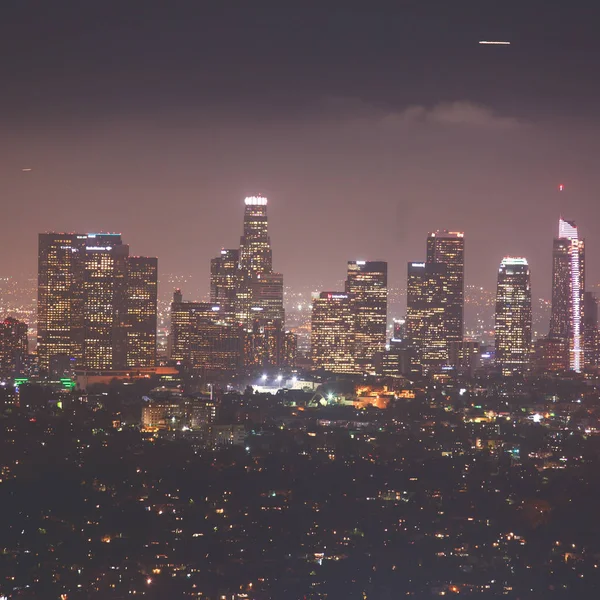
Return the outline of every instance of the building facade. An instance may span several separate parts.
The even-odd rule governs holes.
[[[243,231],[240,241],[239,259],[236,296],[236,320],[246,331],[251,331],[257,318],[266,323],[273,321],[284,321],[283,292],[283,275],[273,272],[271,242],[268,234],[267,199],[261,196],[246,197]]]
[[[418,361],[424,371],[437,370],[448,363],[448,345],[446,323],[447,285],[447,266],[442,263],[422,263],[410,262],[408,266],[406,333],[408,342],[416,349]]]
[[[354,313],[351,294],[343,292],[322,292],[312,300],[312,317],[311,340],[312,363],[315,369],[322,369],[336,373],[358,373],[355,357]]]
[[[382,261],[349,261],[348,265],[346,285],[346,291],[353,299],[355,343],[355,358],[359,369],[364,372],[375,373],[375,358],[385,350],[386,340],[388,287],[387,282],[387,263]]]
[[[578,229],[574,221],[567,221],[560,218],[559,223],[559,233],[553,244],[553,265],[552,298],[550,329],[550,337],[566,341],[569,369],[580,373],[584,365],[584,346],[583,333],[585,277],[585,245],[584,240],[579,238]]]
[[[158,269],[157,259],[148,257],[129,257],[128,261],[127,284],[127,367],[154,367],[156,363],[157,339],[157,303]]]
[[[445,336],[448,343],[454,341],[462,341],[464,328],[464,233],[444,230],[430,233],[427,239],[427,264],[442,264],[446,266],[445,281],[446,307],[444,321]]]
[[[142,273],[146,279],[144,283],[146,290],[156,289],[156,259],[137,257],[129,259],[129,246],[122,243],[121,234],[90,233],[83,234],[45,233],[39,235],[38,280],[38,354],[41,373],[48,373],[53,362],[71,362],[75,368],[94,371],[121,369],[140,361],[149,364],[155,361],[156,329],[156,292],[152,292],[142,308],[142,299],[137,295],[140,289]],[[129,339],[128,332],[134,333]]]
[[[505,376],[525,372],[529,366],[531,357],[532,321],[530,272],[526,258],[519,258],[505,257],[501,262],[498,274],[495,325],[495,351],[496,362]]]
[[[209,302],[198,302],[184,301],[181,290],[177,289],[174,293],[170,309],[170,350],[170,359],[190,367],[192,363],[191,354],[194,334],[199,318],[207,320],[213,323],[219,321],[220,306]]]
[[[597,367],[600,363],[600,338],[598,328],[598,298],[591,292],[586,291],[584,294],[584,310],[583,327],[584,349],[584,367]]]
[[[210,293],[210,302],[221,307],[222,315],[224,319],[228,324],[233,325],[235,321],[235,309],[239,259],[239,250],[235,249],[222,249],[219,256],[211,260]]]
[[[14,318],[9,317],[0,322],[0,377],[10,377],[18,374],[20,365],[28,352],[28,329],[27,324]]]

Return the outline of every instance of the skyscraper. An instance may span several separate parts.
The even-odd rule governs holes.
[[[353,318],[354,314],[351,295],[343,292],[321,292],[312,302],[312,317],[311,340],[312,360],[314,368],[323,369],[337,373],[356,373],[358,369],[355,363],[355,339]]]
[[[443,263],[422,263],[410,262],[408,266],[407,301],[406,332],[408,341],[416,350],[419,363],[424,371],[439,368],[448,363],[448,350],[446,309],[448,300],[447,287],[448,282],[447,265]]]
[[[39,235],[38,276],[38,339],[37,348],[40,371],[49,372],[52,357],[62,356],[73,358],[76,362],[81,363],[83,352],[83,334],[84,300],[83,280],[84,256],[87,236],[63,233],[45,233]]]
[[[0,376],[14,376],[19,364],[28,352],[27,324],[13,318],[9,317],[0,322]]]
[[[526,258],[519,258],[505,257],[501,262],[498,274],[495,325],[495,337],[496,361],[505,375],[524,372],[528,367],[530,360],[532,333],[532,319],[530,273]]]
[[[253,331],[255,320],[259,318],[263,324],[278,321],[283,325],[284,321],[283,294],[283,276],[272,269],[272,252],[268,232],[267,209],[267,199],[261,196],[245,198],[245,207],[243,233],[240,244],[236,297],[236,319],[246,331]]]
[[[122,243],[120,234],[91,233],[87,234],[48,233],[39,235],[38,296],[38,353],[41,372],[48,373],[52,362],[61,359],[72,362],[76,368],[91,370],[110,370],[127,368],[130,354],[134,363],[143,360],[147,365],[154,360],[155,351],[149,347],[155,344],[156,295],[150,298],[153,308],[147,304],[144,310],[155,314],[142,326],[133,315],[141,315],[140,298],[136,297],[139,284],[129,284],[129,274],[139,279],[143,261],[156,263],[156,259],[135,258],[130,266],[129,247]],[[136,333],[128,339],[128,331]],[[130,303],[130,292],[135,294]],[[140,335],[143,328],[147,335]],[[147,287],[153,284],[146,281]],[[137,340],[145,349],[139,347]]]
[[[194,313],[192,317],[190,337],[190,363],[193,371],[206,377],[214,377],[222,373],[235,371],[241,364],[243,333],[241,327],[226,325],[215,316],[219,311],[199,311]]]
[[[349,261],[346,284],[346,292],[351,296],[354,315],[355,347],[355,356],[359,370],[371,373],[375,371],[375,356],[385,350],[387,321],[387,263],[382,261]]]
[[[184,301],[181,290],[177,289],[174,293],[170,311],[171,331],[170,330],[171,338],[170,342],[171,350],[170,356],[172,360],[191,366],[192,338],[199,315],[211,321],[218,320],[212,315],[220,312],[220,307],[212,303]]]
[[[235,323],[235,308],[239,258],[239,250],[235,249],[222,249],[219,257],[211,259],[210,298],[211,303],[221,306],[222,317],[229,324]]]
[[[91,370],[100,370],[123,369],[127,364],[127,261],[130,247],[123,245],[120,234],[88,234],[84,255],[83,283],[84,303],[83,336],[83,350],[82,367]]]
[[[584,296],[584,312],[583,327],[584,349],[584,362],[585,366],[597,367],[599,363],[599,352],[600,348],[599,344],[598,317],[598,300],[594,293],[585,291]]]
[[[239,268],[245,274],[251,276],[260,273],[272,273],[272,252],[268,230],[267,207],[267,198],[259,196],[245,198],[245,207],[243,233],[240,239]]]
[[[550,337],[565,341],[569,353],[568,360],[570,369],[577,372],[582,370],[584,362],[583,323],[583,308],[585,284],[585,248],[584,239],[579,239],[577,225],[571,221],[566,221],[561,218],[559,222],[559,233],[553,244],[553,277],[551,318],[550,327]]]
[[[427,264],[442,264],[446,265],[445,285],[446,289],[446,305],[444,317],[445,337],[448,343],[452,341],[462,341],[464,328],[464,233],[444,230],[430,233],[427,240]]]
[[[127,367],[154,367],[156,363],[157,305],[158,266],[156,258],[142,257],[136,257],[128,258],[127,285]]]

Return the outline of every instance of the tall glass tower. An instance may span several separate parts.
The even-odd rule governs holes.
[[[267,208],[267,198],[259,196],[245,198],[245,207],[243,231],[240,241],[239,268],[244,274],[252,276],[261,273],[272,273],[272,251],[268,231]]]
[[[446,265],[445,285],[446,305],[444,317],[445,340],[449,342],[463,340],[464,320],[464,233],[444,230],[430,233],[427,240],[427,264],[441,264]]]
[[[501,367],[503,374],[508,375],[525,371],[529,363],[531,347],[532,327],[532,316],[530,274],[528,263],[525,258],[519,258],[505,257],[501,262],[498,274],[495,323],[495,338],[496,362]]]
[[[236,320],[247,331],[255,331],[257,322],[262,326],[267,323],[279,323],[279,327],[283,328],[284,318],[283,295],[283,276],[272,269],[272,251],[268,231],[267,208],[267,198],[260,196],[253,196],[245,198],[245,209],[243,231],[240,242],[236,297]]]
[[[38,278],[38,352],[40,368],[43,373],[50,373],[53,361],[68,361],[71,366],[91,370],[123,369],[129,366],[154,366],[156,349],[156,258],[129,257],[129,247],[122,243],[121,234],[95,233],[82,234],[44,233],[39,235]]]
[[[354,315],[355,343],[355,354],[358,365],[362,371],[373,373],[375,369],[375,359],[377,354],[385,351],[387,320],[387,301],[388,297],[387,276],[387,263],[383,261],[349,261],[346,284],[346,292],[351,295]]]
[[[553,266],[552,299],[550,330],[550,337],[565,341],[569,354],[569,369],[580,373],[584,364],[583,319],[585,281],[585,245],[584,240],[579,238],[577,225],[572,221],[567,221],[560,218],[558,238],[553,241]]]

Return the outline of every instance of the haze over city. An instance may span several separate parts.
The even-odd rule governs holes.
[[[549,298],[551,242],[559,215],[578,221],[591,257],[597,254],[600,219],[596,199],[600,178],[595,167],[600,129],[592,100],[599,90],[592,60],[600,50],[593,26],[594,7],[558,7],[534,1],[521,5],[464,3],[459,10],[442,2],[406,5],[379,12],[361,6],[329,11],[315,6],[241,5],[234,11],[222,6],[144,3],[144,10],[108,2],[101,6],[27,5],[13,2],[4,7],[0,43],[8,59],[2,66],[0,193],[8,207],[0,249],[0,271],[4,276],[36,272],[36,234],[40,231],[120,231],[142,253],[160,256],[160,273],[192,274],[206,282],[210,258],[222,247],[236,243],[240,235],[237,214],[246,195],[261,193],[270,198],[271,233],[277,264],[289,287],[333,286],[343,278],[343,265],[348,258],[386,259],[390,266],[390,285],[404,285],[406,261],[420,259],[427,231],[443,228],[464,230],[467,244],[466,283],[493,289],[499,260],[506,254],[529,257],[534,295]],[[589,260],[588,282],[600,280],[599,261]],[[480,39],[509,39],[510,47],[480,46]]]

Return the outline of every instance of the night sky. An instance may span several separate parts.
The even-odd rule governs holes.
[[[121,231],[135,254],[158,255],[161,273],[192,274],[208,281],[209,261],[223,247],[237,247],[241,233],[244,195],[267,194],[275,268],[284,273],[286,285],[332,288],[343,278],[347,259],[387,259],[393,285],[404,285],[407,260],[424,260],[426,232],[439,227],[466,231],[467,283],[494,288],[498,264],[504,255],[524,255],[530,260],[535,296],[549,297],[551,249],[559,215],[576,220],[587,241],[588,282],[600,282],[600,114],[600,39],[597,34],[600,12],[597,2],[504,1],[324,2],[174,1],[86,2],[3,0],[0,10],[0,192],[4,233],[0,237],[0,275],[36,274],[38,231]],[[478,40],[511,40],[511,47],[479,46]]]

